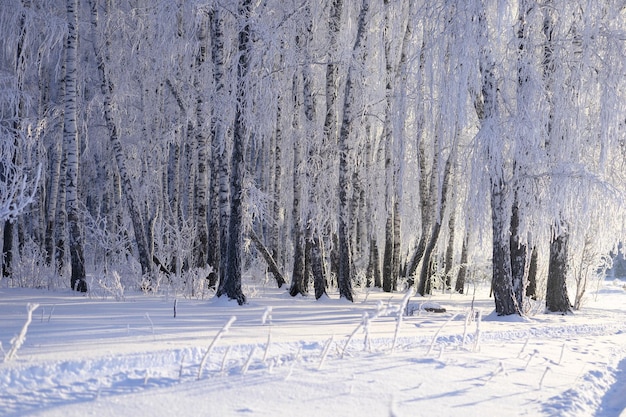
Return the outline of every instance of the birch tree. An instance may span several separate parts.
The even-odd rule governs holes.
[[[79,140],[77,126],[77,68],[78,46],[78,0],[67,0],[68,35],[66,43],[65,106],[64,133],[64,146],[67,160],[66,177],[66,199],[69,234],[69,245],[71,264],[71,288],[77,291],[86,292],[87,288],[84,255],[84,247],[79,208]]]
[[[397,88],[399,85],[398,80],[406,77],[406,50],[407,36],[410,32],[410,23],[399,24],[393,21],[392,6],[389,1],[385,0],[385,24],[383,30],[383,37],[385,61],[385,115],[383,133],[385,168],[385,202],[387,213],[385,228],[385,240],[383,268],[383,290],[389,292],[397,288],[397,280],[400,273],[400,247],[401,243],[400,228],[401,224],[400,213],[400,189],[402,180],[399,176],[400,159],[404,156],[401,151],[404,127],[402,123],[395,122],[395,120],[406,120],[406,115],[400,107],[398,97],[403,93]],[[402,39],[399,47],[392,41],[395,39]],[[402,37],[394,31],[399,26]],[[396,55],[401,55],[397,59]]]
[[[561,211],[553,224],[549,249],[549,261],[546,300],[546,306],[549,311],[566,313],[572,311],[567,290],[567,280],[569,256],[568,250],[569,240],[569,224]],[[543,73],[546,91],[548,110],[548,117],[546,129],[546,151],[550,159],[558,158],[554,151],[565,138],[558,136],[566,134],[558,126],[556,103],[555,93],[557,94],[555,83],[556,61],[557,54],[556,47],[557,34],[553,2],[548,0],[545,5],[544,10],[543,33],[545,37],[543,52]]]
[[[489,172],[490,194],[492,229],[492,284],[496,310],[498,315],[520,314],[520,307],[516,302],[513,286],[512,279],[509,233],[511,206],[506,183],[506,158],[504,154],[504,133],[500,129],[500,124],[497,92],[496,65],[490,44],[489,31],[484,0],[479,0],[476,21],[478,26],[479,62],[481,78],[481,88],[480,95],[475,103],[480,124],[480,131],[481,157],[485,158]]]
[[[337,238],[338,236],[338,274],[337,279],[340,297],[353,302],[352,279],[353,281],[351,240],[350,231],[350,195],[351,173],[349,168],[353,155],[354,143],[353,133],[354,124],[359,113],[356,89],[358,88],[358,64],[363,65],[365,57],[364,45],[367,34],[369,14],[369,0],[363,0],[361,6],[357,24],[357,35],[352,49],[353,57],[349,64],[345,88],[342,120],[339,131],[338,146],[339,155],[338,200],[339,204]]]
[[[245,165],[244,161],[246,137],[249,133],[246,120],[247,114],[247,108],[246,85],[249,68],[249,56],[251,45],[250,33],[251,29],[249,20],[252,9],[252,0],[240,0],[238,11],[240,22],[240,30],[238,36],[238,47],[239,57],[237,65],[237,87],[236,98],[237,102],[233,133],[233,144],[231,164],[230,191],[230,216],[228,226],[227,257],[224,276],[216,295],[219,297],[225,294],[229,299],[236,300],[239,305],[246,304],[246,298],[241,289],[242,267],[241,255],[243,248],[243,181],[245,173]]]
[[[321,264],[321,259],[316,256],[318,249],[313,249],[312,245],[319,245],[314,236],[315,227],[313,223],[317,214],[315,198],[313,194],[317,188],[318,173],[307,167],[303,161],[304,145],[308,138],[309,157],[309,163],[315,163],[316,154],[314,150],[317,146],[316,136],[314,128],[315,118],[315,104],[312,83],[310,49],[313,38],[313,23],[310,8],[307,4],[304,8],[302,29],[297,30],[295,44],[298,60],[301,66],[301,71],[293,75],[293,87],[292,91],[294,108],[293,121],[293,174],[293,207],[292,205],[294,255],[292,284],[290,290],[291,295],[306,295],[308,291],[309,271],[314,273],[316,299],[320,298],[325,289],[323,283]],[[300,206],[304,203],[305,194],[302,183],[305,179],[305,172],[308,177],[313,177],[308,195],[308,210]],[[307,222],[306,227],[303,220]]]
[[[227,141],[227,131],[228,127],[226,115],[224,111],[227,105],[226,73],[225,71],[226,59],[223,11],[218,7],[211,11],[211,52],[213,67],[213,80],[215,87],[215,113],[213,119],[213,133],[212,146],[213,160],[216,162],[212,168],[212,198],[213,204],[211,214],[210,228],[214,247],[211,252],[213,260],[212,266],[217,273],[215,278],[209,284],[214,286],[218,278],[221,285],[225,278],[224,274],[227,266],[228,228],[230,212],[229,167],[229,147]]]
[[[206,70],[205,65],[209,52],[209,43],[208,39],[210,27],[209,14],[203,10],[199,10],[199,26],[197,30],[197,40],[198,46],[196,54],[194,84],[196,99],[196,119],[195,132],[197,163],[197,171],[194,197],[196,238],[194,259],[195,267],[204,268],[207,264],[209,248],[208,227],[208,196],[209,186],[208,153],[209,149],[208,138],[209,125],[206,119],[209,112],[207,108],[209,103],[205,94],[205,84],[203,74]]]

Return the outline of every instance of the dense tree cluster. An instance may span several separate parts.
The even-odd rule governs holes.
[[[375,286],[397,292],[412,284],[422,296],[437,289],[465,292],[468,283],[484,274],[491,280],[498,315],[523,314],[527,297],[545,299],[547,310],[563,312],[580,307],[586,281],[609,263],[606,256],[624,240],[626,177],[626,6],[617,1],[525,0],[417,1],[409,0],[264,0],[7,0],[0,11],[0,132],[2,142],[0,168],[0,217],[3,233],[3,277],[14,280],[19,263],[34,262],[56,276],[66,277],[74,290],[88,291],[87,272],[100,276],[128,264],[136,287],[154,291],[161,285],[177,285],[192,297],[208,285],[224,296],[246,303],[240,276],[254,262],[264,262],[280,287],[288,282],[290,294],[323,296],[329,287],[338,288],[340,296],[352,301],[354,286]],[[567,284],[575,286],[575,300],[569,300]]]

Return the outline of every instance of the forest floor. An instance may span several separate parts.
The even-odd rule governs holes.
[[[248,285],[249,304],[242,306],[212,297],[204,300],[178,297],[171,294],[126,293],[113,297],[78,294],[70,291],[0,288],[0,340],[5,362],[0,364],[0,416],[183,416],[453,416],[619,416],[626,407],[626,295],[623,281],[606,281],[590,294],[582,310],[566,316],[537,312],[524,317],[495,317],[488,288],[478,288],[474,295],[436,294],[427,298],[412,296],[407,303],[413,314],[398,320],[403,300],[403,293],[386,294],[378,290],[358,291],[354,304],[338,298],[336,294],[318,301],[311,297],[290,297],[286,291],[259,284]],[[28,304],[38,304],[17,355],[8,361],[14,341],[26,323]],[[425,306],[445,307],[445,313],[425,312]]]

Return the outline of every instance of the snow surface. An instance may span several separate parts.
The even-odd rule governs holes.
[[[438,294],[428,298],[412,297],[403,309],[403,293],[389,294],[374,290],[359,293],[354,304],[337,298],[336,294],[316,302],[313,297],[291,298],[285,291],[262,286],[248,288],[249,304],[242,307],[220,299],[196,300],[163,295],[125,294],[123,301],[62,291],[0,288],[0,339],[5,357],[27,321],[27,304],[38,303],[16,358],[0,364],[0,415],[5,416],[232,416],[490,416],[626,416],[626,294],[623,281],[607,281],[597,294],[591,294],[583,310],[567,316],[538,313],[523,317],[495,317],[487,289],[479,289],[475,295]],[[421,308],[427,303],[445,308],[446,313],[430,313]],[[414,315],[399,317],[398,310],[413,311]]]

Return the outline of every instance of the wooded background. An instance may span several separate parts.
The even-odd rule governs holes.
[[[278,286],[286,282],[291,294],[323,296],[328,288],[338,288],[340,296],[352,301],[354,286],[375,286],[398,292],[413,284],[421,295],[443,288],[463,292],[473,280],[491,280],[498,314],[523,314],[528,296],[545,300],[548,310],[565,312],[580,307],[587,283],[607,269],[625,236],[626,148],[626,3],[615,0],[424,1],[414,0],[205,0],[4,0],[0,9],[0,135],[0,218],[3,222],[3,279],[11,285],[54,287],[61,283],[86,292],[90,275],[92,284],[132,286],[154,292],[167,285],[196,297],[209,287],[244,304],[241,276],[247,270],[269,268]]]

